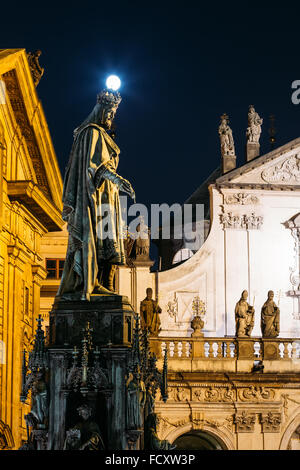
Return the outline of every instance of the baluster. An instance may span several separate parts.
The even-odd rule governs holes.
[[[284,354],[285,348],[284,343],[280,342],[279,347],[279,359],[283,359],[284,358]]]
[[[164,340],[161,344],[161,348],[159,350],[159,356],[158,358],[164,357],[164,352],[167,347],[168,352],[169,351],[168,347],[168,343],[165,341]]]
[[[225,353],[224,357],[229,358],[231,358],[231,351],[230,347],[231,341],[228,341],[228,339],[225,343],[226,347],[226,351],[224,351],[224,355]]]
[[[235,342],[230,341],[229,345],[230,353],[230,357],[235,358],[233,357],[237,357],[237,343]]]
[[[217,357],[219,358],[223,358],[224,356],[223,341],[218,341],[217,345],[218,343]]]
[[[214,352],[213,347],[214,342],[212,341],[208,341],[209,346],[208,353],[208,357],[210,358],[214,357],[213,352]]]
[[[186,340],[183,344],[183,348],[184,354],[183,352],[184,357],[190,357],[191,351],[191,344],[187,341]]]
[[[284,344],[284,359],[288,359],[289,358],[289,354],[288,345],[290,343],[287,342],[282,343]]]
[[[292,347],[291,356],[293,360],[297,359],[297,342],[294,341],[292,344]]]
[[[287,345],[288,354],[288,358],[292,358],[292,348],[293,350],[292,344],[290,341]]]
[[[209,345],[208,341],[205,341],[204,346],[204,357],[209,357]]]

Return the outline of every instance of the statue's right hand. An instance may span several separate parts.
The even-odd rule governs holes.
[[[134,199],[135,195],[135,193],[129,181],[125,179],[124,178],[121,182],[120,187],[119,185],[120,190],[121,190],[126,193]]]

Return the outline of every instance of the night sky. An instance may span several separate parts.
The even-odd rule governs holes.
[[[46,70],[37,90],[43,105],[62,173],[66,166],[72,142],[73,129],[81,123],[93,108],[97,94],[104,86],[106,75],[113,73],[119,75],[123,84],[120,91],[123,99],[117,114],[117,142],[121,149],[119,173],[130,180],[136,191],[138,203],[182,203],[220,163],[220,151],[218,128],[220,115],[225,111],[229,114],[239,164],[243,163],[248,106],[252,104],[264,120],[261,142],[261,154],[270,150],[268,140],[269,114],[276,114],[277,146],[300,136],[300,107],[291,103],[291,83],[300,78],[299,53],[300,7],[278,8],[271,2],[262,6],[253,6],[253,2],[241,2],[239,6],[228,6],[227,2],[211,3],[210,7],[179,6],[175,3],[163,2],[163,7],[146,7],[147,2],[98,2],[48,4],[41,3],[24,2],[4,11],[1,5],[1,48],[24,48],[28,51],[42,50],[40,63]]]

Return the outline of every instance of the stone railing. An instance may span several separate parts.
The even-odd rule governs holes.
[[[204,337],[191,338],[177,337],[150,337],[150,344],[152,351],[156,353],[158,359],[162,359],[165,348],[167,347],[169,360],[175,359],[178,360],[195,360],[193,359],[210,360],[214,359],[223,360],[229,359],[262,360],[293,360],[300,359],[300,339],[274,338],[264,338],[258,337],[246,338],[224,337],[226,338]]]

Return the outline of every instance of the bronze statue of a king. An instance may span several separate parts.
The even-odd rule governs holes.
[[[123,229],[119,195],[119,191],[126,193],[134,199],[135,195],[131,184],[117,173],[120,150],[114,141],[111,134],[112,123],[118,106],[121,100],[120,93],[109,90],[103,90],[97,97],[97,102],[93,110],[87,118],[74,132],[74,140],[65,174],[63,194],[63,220],[67,222],[69,236],[67,253],[62,278],[57,294],[62,299],[90,300],[91,294],[112,294],[114,290],[113,282],[116,265],[121,265],[125,263],[125,256],[123,240]]]

